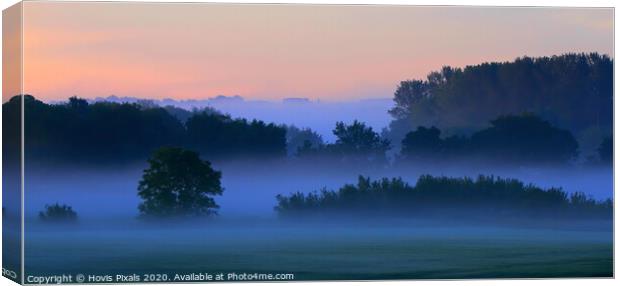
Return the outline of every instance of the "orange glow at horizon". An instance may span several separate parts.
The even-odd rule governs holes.
[[[24,2],[24,91],[44,100],[62,100],[74,95],[87,98],[112,95],[151,98],[199,99],[221,95],[239,95],[251,99],[279,99],[289,97],[302,97],[325,100],[390,97],[399,81],[412,78],[424,78],[426,74],[445,65],[462,66],[489,61],[506,61],[521,56],[546,56],[570,52],[598,52],[613,56],[613,9],[508,8],[382,6],[193,4],[171,3],[82,3]]]

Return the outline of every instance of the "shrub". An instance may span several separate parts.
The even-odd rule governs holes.
[[[346,184],[337,191],[324,189],[307,194],[299,192],[286,196],[280,195],[276,196],[278,203],[275,209],[281,216],[297,216],[334,214],[333,213],[376,216],[391,215],[421,217],[486,217],[490,218],[503,217],[519,218],[524,217],[600,217],[611,218],[613,207],[612,200],[597,201],[580,192],[570,195],[559,188],[544,189],[513,179],[505,179],[493,176],[480,176],[475,179],[464,177],[460,178],[438,177],[422,175],[414,188],[400,178],[384,178],[373,182],[367,177],[360,176],[356,185]]]
[[[57,222],[73,222],[77,221],[77,214],[72,208],[72,207],[64,204],[62,205],[56,203],[52,205],[46,205],[44,211],[39,212],[39,217],[42,221]]]

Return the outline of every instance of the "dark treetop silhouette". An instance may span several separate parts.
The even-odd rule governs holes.
[[[61,205],[58,203],[53,204],[45,206],[45,210],[39,213],[39,217],[42,221],[49,222],[73,222],[77,221],[78,216],[71,206],[65,205]]]
[[[244,119],[233,119],[229,116],[205,112],[200,112],[191,117],[186,121],[188,146],[209,158],[224,156],[230,157],[234,156],[242,158],[249,156],[262,157],[282,157],[286,155],[286,128],[256,120],[248,121]]]
[[[243,119],[234,119],[210,110],[193,111],[185,124],[168,112],[180,112],[145,104],[98,102],[90,105],[86,100],[73,97],[65,104],[46,104],[29,95],[24,95],[25,125],[25,146],[27,160],[40,160],[58,162],[72,162],[98,164],[105,163],[122,163],[130,161],[141,161],[158,148],[164,146],[181,146],[203,152],[205,157],[210,159],[235,156],[282,157],[286,154],[285,128],[255,120],[250,122]],[[16,96],[2,106],[7,114],[18,113],[21,106],[20,97]],[[5,135],[19,137],[19,122],[6,122]],[[19,140],[7,140],[7,142],[19,142]],[[15,116],[5,118],[20,118]]]
[[[496,163],[507,162],[516,163],[557,164],[569,163],[578,155],[578,143],[569,131],[560,129],[532,114],[525,114],[518,116],[503,116],[491,121],[491,126],[476,132],[470,137],[453,135],[444,139],[440,137],[441,131],[435,127],[426,128],[421,126],[415,131],[409,132],[402,141],[402,147],[400,157],[402,161],[416,162],[422,160],[435,160],[468,159],[476,158]]]
[[[212,169],[210,163],[200,159],[198,153],[178,148],[164,147],[157,150],[149,160],[149,168],[145,170],[138,187],[138,195],[144,200],[139,206],[140,213],[145,217],[163,218],[197,216],[207,216],[216,214],[219,207],[211,196],[221,195],[224,190],[221,185],[221,173]]]
[[[355,165],[359,164],[370,165],[382,165],[387,163],[386,153],[390,148],[390,142],[382,137],[376,132],[372,128],[367,126],[362,122],[355,120],[352,124],[348,125],[342,122],[337,122],[333,132],[337,139],[334,143],[328,144],[311,144],[308,142],[298,149],[298,156],[305,157],[327,159],[335,162]]]
[[[460,68],[445,67],[440,71],[429,74],[426,80],[402,81],[394,95],[395,107],[388,112],[395,118],[382,136],[358,120],[348,125],[340,121],[335,128],[336,142],[326,143],[310,130],[274,125],[257,120],[235,119],[211,109],[187,111],[172,107],[160,107],[148,100],[135,103],[88,102],[74,97],[61,104],[46,104],[28,95],[24,96],[26,160],[98,164],[109,163],[141,162],[161,146],[179,146],[199,152],[208,160],[226,160],[232,158],[284,158],[288,155],[302,157],[314,156],[352,165],[385,165],[388,150],[405,157],[416,158],[439,153],[446,157],[464,153],[519,164],[525,161],[552,163],[571,161],[577,157],[598,157],[601,162],[611,162],[611,141],[600,142],[612,135],[612,61],[608,56],[596,54],[568,54],[559,56],[535,58],[520,58],[512,62],[488,63]],[[19,142],[18,122],[21,104],[18,96],[3,104],[5,115],[4,135],[9,145]],[[536,115],[530,118],[507,115],[525,113]],[[399,153],[404,138],[405,147]],[[415,130],[419,125],[428,127]],[[438,129],[444,137],[439,139]],[[516,141],[527,143],[519,146]]]
[[[480,176],[474,180],[466,177],[460,178],[436,177],[424,175],[419,178],[414,188],[400,178],[384,179],[373,181],[369,178],[360,176],[356,185],[348,184],[335,191],[324,189],[306,194],[299,192],[286,196],[279,194],[276,198],[278,203],[275,209],[282,217],[300,217],[333,218],[339,215],[350,217],[369,216],[390,216],[412,218],[449,218],[454,220],[469,218],[493,219],[508,218],[512,219],[529,218],[597,218],[612,219],[613,204],[611,200],[599,201],[586,197],[583,193],[574,193],[570,195],[557,188],[544,189],[531,185],[527,185],[515,179],[504,179],[492,176]]]
[[[612,134],[613,104],[613,61],[607,55],[593,54],[567,54],[558,56],[534,58],[524,57],[511,62],[501,62],[487,63],[461,68],[445,67],[439,71],[430,73],[425,80],[407,80],[400,83],[394,95],[395,106],[390,112],[394,119],[386,133],[387,138],[398,145],[407,133],[414,130],[418,126],[437,126],[448,135],[463,134],[483,128],[489,120],[508,114],[533,113],[561,128],[570,130],[588,152],[593,152],[604,136]]]

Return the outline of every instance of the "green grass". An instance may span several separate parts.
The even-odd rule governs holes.
[[[217,227],[192,230],[185,228],[138,229],[108,232],[89,230],[31,232],[26,239],[26,275],[71,273],[98,274],[141,273],[158,273],[223,272],[294,273],[296,280],[327,280],[492,278],[587,277],[612,277],[613,270],[612,232],[597,230],[581,231],[515,228],[477,227],[341,227],[270,227]]]

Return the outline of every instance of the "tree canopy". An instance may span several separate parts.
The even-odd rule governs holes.
[[[386,153],[390,148],[390,142],[382,137],[370,127],[359,121],[355,120],[352,124],[346,124],[343,122],[337,122],[335,127],[332,133],[337,137],[336,142],[322,145],[314,146],[306,144],[300,148],[298,154],[303,157],[320,157],[341,163],[348,164],[378,165],[387,163],[386,158]]]
[[[285,127],[287,128],[286,135],[286,139],[287,151],[288,155],[298,155],[300,150],[314,148],[319,148],[326,144],[325,143],[321,135],[308,128],[303,128],[301,129],[295,126],[291,125]]]
[[[389,111],[394,119],[386,135],[391,141],[400,143],[406,134],[419,126],[435,126],[445,131],[446,135],[465,134],[484,127],[488,121],[503,115],[510,114],[533,113],[554,124],[573,132],[578,140],[586,142],[594,140],[599,143],[602,138],[591,139],[587,136],[608,135],[612,134],[613,106],[613,60],[605,55],[593,54],[567,54],[558,56],[534,58],[522,57],[510,62],[485,63],[461,68],[445,67],[438,71],[430,73],[425,80],[410,80],[402,81],[394,93],[395,107]]]
[[[440,137],[441,131],[435,127],[426,128],[421,126],[416,130],[408,133],[402,143],[400,159],[406,161],[437,159],[446,160],[460,158],[488,160],[505,164],[525,164],[529,163],[562,164],[568,163],[574,160],[578,153],[578,144],[576,140],[568,130],[560,129],[532,114],[501,116],[489,122],[491,126],[473,133],[471,137],[459,136],[450,136],[444,139]]]
[[[187,132],[188,146],[193,149],[198,151],[209,158],[228,157],[236,156],[241,157],[251,156],[260,157],[281,157],[286,155],[286,129],[280,126],[273,124],[267,124],[263,121],[255,120],[249,121],[245,119],[233,119],[227,115],[205,112],[199,112],[188,119],[186,124]]]
[[[146,217],[163,218],[185,216],[207,216],[217,214],[218,207],[212,196],[221,195],[224,190],[221,185],[221,173],[212,169],[210,162],[201,160],[198,153],[180,148],[164,147],[157,150],[149,160],[149,168],[145,170],[138,187],[138,195],[144,200],[138,207],[141,214]]]
[[[527,114],[520,116],[503,116],[491,121],[491,127],[484,129],[473,134],[471,138],[471,146],[473,146],[475,155],[479,153],[488,158],[500,161],[521,162],[564,163],[576,158],[578,154],[578,143],[569,131],[556,128],[549,123],[536,116]]]
[[[211,109],[196,110],[191,112],[170,107],[163,108],[148,102],[128,103],[99,102],[91,103],[81,98],[71,97],[66,103],[48,104],[24,94],[25,147],[28,160],[40,160],[56,162],[101,163],[120,163],[145,160],[154,150],[163,146],[181,146],[200,152],[209,159],[229,158],[235,156],[281,157],[286,155],[286,128],[256,120],[235,119]],[[18,148],[19,138],[21,99],[19,95],[3,104],[4,123],[3,134],[12,149]]]
[[[390,216],[416,218],[447,218],[452,219],[475,218],[491,220],[506,218],[510,219],[521,218],[598,218],[613,219],[613,204],[612,200],[597,201],[579,192],[570,194],[558,188],[545,189],[513,179],[505,179],[493,176],[479,176],[474,179],[466,177],[455,178],[425,175],[420,176],[414,187],[400,178],[384,178],[374,181],[367,177],[359,176],[356,184],[347,184],[334,191],[324,188],[318,191],[307,193],[298,192],[287,195],[276,195],[277,204],[275,208],[279,215],[286,218],[312,217],[316,218],[363,217]]]

